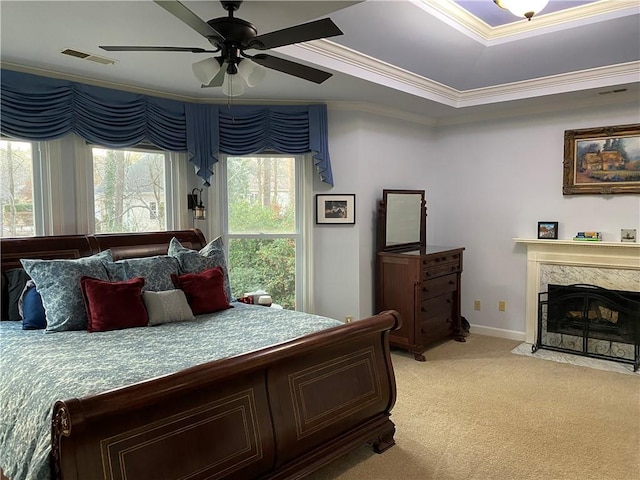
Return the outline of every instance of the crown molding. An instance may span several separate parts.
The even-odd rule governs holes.
[[[282,48],[282,52],[332,69],[449,106],[456,108],[494,103],[577,90],[637,82],[640,78],[640,61],[632,62],[522,81],[463,91],[452,88],[337,44],[329,40],[317,40],[317,41]]]
[[[278,48],[276,51],[349,75],[412,94],[450,106],[455,106],[459,94],[458,90],[380,60],[325,39]]]
[[[532,104],[525,106],[510,106],[505,101],[504,108],[493,112],[472,113],[465,109],[465,115],[459,115],[441,118],[436,121],[437,127],[442,128],[459,125],[485,124],[489,121],[498,121],[515,118],[530,117],[541,115],[548,116],[556,114],[565,114],[569,112],[578,112],[584,110],[591,112],[598,109],[622,105],[627,106],[636,105],[635,109],[640,108],[640,102],[636,91],[619,93],[612,95],[601,95],[595,94],[591,97],[573,101],[569,105],[567,102]]]
[[[452,0],[410,0],[413,4],[439,18],[451,26],[488,46],[548,32],[606,20],[622,16],[637,14],[640,10],[638,0],[603,0],[566,9],[561,11],[537,15],[530,21],[514,18],[513,22],[496,27],[492,27],[459,6]]]
[[[465,107],[547,95],[594,88],[631,83],[637,83],[640,79],[640,60],[621,64],[556,75],[530,80],[499,85],[464,91],[460,92],[457,107]]]

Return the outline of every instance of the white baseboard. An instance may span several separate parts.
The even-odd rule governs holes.
[[[525,332],[521,332],[479,325],[471,324],[471,333],[509,339],[513,340],[524,341],[526,336]]]

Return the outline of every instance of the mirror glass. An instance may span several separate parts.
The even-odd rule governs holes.
[[[386,217],[384,221],[384,249],[394,249],[404,247],[419,247],[424,243],[425,239],[424,229],[425,227],[425,212],[423,211],[424,203],[424,191],[416,190],[384,190],[383,193]]]

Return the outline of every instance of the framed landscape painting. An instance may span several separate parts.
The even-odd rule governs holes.
[[[565,131],[564,138],[563,195],[582,194],[605,194],[640,193],[640,124],[632,124],[618,126],[591,128]]]
[[[558,239],[558,222],[544,221],[546,222],[538,222],[538,239]]]
[[[355,224],[355,194],[338,195],[334,194],[316,194],[316,224]]]

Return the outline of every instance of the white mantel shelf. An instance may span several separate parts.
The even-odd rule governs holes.
[[[632,291],[640,291],[640,243],[632,242],[577,241],[570,239],[539,239],[513,238],[514,243],[526,245],[527,255],[526,304],[526,343],[535,343],[537,330],[538,292],[545,291],[549,276],[553,275],[558,284],[587,283],[607,288]],[[558,275],[563,276],[558,280]]]
[[[596,247],[608,247],[631,248],[640,248],[640,243],[632,242],[616,242],[594,241],[580,241],[568,239],[539,239],[515,238],[512,240],[517,243],[530,244],[547,245],[551,246],[558,245],[558,246],[562,245]]]

